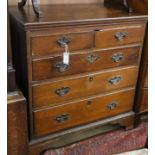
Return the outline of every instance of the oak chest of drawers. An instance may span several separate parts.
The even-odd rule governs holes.
[[[10,12],[13,38],[14,62],[17,72],[18,83],[25,95],[28,102],[30,141],[44,139],[53,135],[60,135],[74,130],[87,127],[94,124],[105,120],[109,123],[115,120],[117,123],[117,118],[124,120],[128,116],[133,119],[134,113],[133,108],[140,62],[147,17],[144,15],[133,12],[131,15],[122,8],[107,8],[101,5],[62,5],[51,6],[49,5],[41,7],[44,17],[37,20],[30,7],[20,11],[15,7],[10,7]],[[69,64],[63,63],[63,55],[67,45],[69,52]],[[134,121],[130,120],[130,124],[124,123],[128,127],[132,127]]]

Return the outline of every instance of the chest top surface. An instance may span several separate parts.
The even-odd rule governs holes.
[[[101,4],[69,4],[65,5],[41,5],[40,7],[44,17],[37,19],[33,11],[32,6],[27,6],[22,9],[18,9],[18,7],[17,6],[13,6],[9,7],[10,13],[18,22],[26,27],[42,26],[46,25],[56,25],[54,26],[61,25],[70,25],[71,23],[78,24],[87,24],[103,22],[108,22],[117,20],[118,21],[136,19],[143,20],[147,18],[148,17],[144,14],[138,13],[139,12],[134,12],[130,15],[125,9],[121,7],[117,7],[113,8],[112,7],[108,8]]]

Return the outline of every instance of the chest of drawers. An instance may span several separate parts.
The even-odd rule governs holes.
[[[100,122],[106,120],[108,123],[118,117],[124,121],[127,115],[134,116],[133,108],[140,62],[147,17],[144,15],[136,13],[129,14],[122,8],[107,8],[103,6],[94,4],[92,5],[51,5],[41,7],[44,14],[43,18],[37,19],[29,7],[20,12],[16,7],[10,7],[10,13],[12,29],[14,57],[14,62],[17,72],[17,80],[19,85],[26,97],[28,102],[29,131],[30,141],[40,140],[44,140],[52,135],[60,135],[69,132],[73,129],[79,129],[94,123]],[[63,58],[64,48],[63,44],[69,48],[69,64],[63,64]],[[130,126],[132,126],[133,121],[130,121]]]

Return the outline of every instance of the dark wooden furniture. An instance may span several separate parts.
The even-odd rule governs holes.
[[[38,4],[38,0],[32,0],[32,4],[34,12],[37,18],[43,17],[42,16],[42,11],[41,13],[40,8]],[[27,0],[20,0],[22,1],[18,3],[18,5],[19,9],[23,9],[23,8],[26,4]]]
[[[7,92],[11,92],[16,90],[17,89],[15,79],[15,69],[13,68],[12,59],[12,55],[11,42],[10,31],[10,27],[9,16],[7,20],[8,21],[7,24]]]
[[[17,74],[17,81],[28,102],[29,120],[29,142],[30,154],[37,155],[46,149],[59,147],[76,141],[75,135],[78,134],[79,137],[85,133],[102,126],[109,125],[109,126],[118,125],[125,126],[127,130],[133,128],[134,120],[134,106],[135,92],[137,85],[137,80],[146,25],[147,15],[135,11],[131,14],[123,7],[107,7],[102,5],[90,4],[85,5],[45,5],[40,7],[45,17],[38,19],[33,15],[33,11],[30,6],[25,8],[22,12],[16,7],[10,7],[11,27],[12,27],[14,62]],[[70,60],[69,64],[63,62],[63,54],[68,46]]]
[[[7,64],[7,92],[8,90],[7,99],[7,142],[8,140],[7,149],[8,155],[28,155],[28,135],[27,128],[28,130],[27,121],[27,114],[26,101],[22,93],[17,88],[15,80],[15,69],[13,68],[12,61],[12,56],[10,31],[9,18],[8,21],[8,25],[7,29],[8,31],[7,35],[8,33],[7,39],[8,37],[8,46],[7,53],[8,57]]]
[[[141,62],[140,66],[140,70],[138,80],[138,86],[136,91],[136,95],[135,106],[134,108],[136,113],[136,122],[138,122],[142,119],[146,119],[147,118],[148,108],[148,34],[146,29],[145,39],[144,40],[144,45],[143,49]],[[136,0],[138,1],[131,0],[131,4],[133,9],[139,12],[143,13],[148,14],[148,0]]]
[[[130,13],[133,11],[131,6],[130,5],[130,0],[109,0],[111,1],[107,0],[104,0],[104,5],[108,7],[114,6],[113,7],[117,5],[124,7],[126,9],[128,9],[126,10]],[[40,10],[40,6],[38,4],[38,0],[32,0],[32,4],[34,12],[37,18],[39,18],[43,17],[42,12]],[[20,0],[22,1],[18,3],[18,6],[20,10],[21,8],[21,11],[26,4],[27,0]]]
[[[135,109],[138,114],[143,114],[147,113],[148,109],[148,43],[147,45],[148,40],[148,36],[146,34],[145,42],[143,50],[143,53],[142,58],[140,71],[138,83],[139,84],[137,90],[137,95],[136,102],[135,107],[136,105]]]
[[[7,100],[7,127],[8,125],[7,132],[7,139],[8,143],[7,145],[8,155],[28,155],[28,149],[29,147],[28,142],[27,121],[26,102],[24,97],[22,93],[18,90],[19,91],[10,92],[8,93]]]

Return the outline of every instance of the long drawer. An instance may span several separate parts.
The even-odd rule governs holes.
[[[62,79],[55,81],[54,80],[50,82],[45,83],[41,83],[33,85],[33,108],[52,105],[73,99],[75,99],[81,97],[92,95],[100,93],[104,93],[106,92],[124,88],[128,87],[132,87],[136,85],[138,69],[137,67],[126,67],[128,68],[123,68],[112,70],[110,70],[99,72],[94,73],[86,75],[77,76],[69,77],[71,78]]]
[[[98,48],[103,48],[107,47],[123,45],[128,44],[141,42],[142,43],[144,35],[145,29],[145,25],[141,24],[134,24],[136,25],[130,24],[132,25],[128,24],[130,25],[119,25],[103,27],[104,28],[97,32],[96,31],[95,38],[95,47]]]
[[[102,50],[94,52],[87,52],[89,53],[84,52],[70,55],[70,64],[68,65],[64,65],[62,61],[62,56],[51,57],[43,59],[39,59],[33,60],[33,73],[32,71],[34,81],[41,80],[49,78],[61,77],[63,76],[76,74],[89,72],[94,71],[102,70],[103,69],[121,66],[132,65],[137,65],[138,63],[139,54],[140,48],[138,47],[132,47],[128,48],[108,50]]]
[[[108,94],[100,95],[89,98],[68,103],[64,105],[53,107],[49,109],[40,110],[34,112],[34,135],[36,136],[40,136],[54,132],[64,129],[83,124],[97,120],[116,115],[122,113],[127,112],[132,110],[134,97],[134,89],[128,89],[128,90],[116,92],[111,94]]]
[[[69,33],[59,34],[36,36],[31,38],[31,47],[32,55],[36,55],[36,56],[52,54],[57,53],[62,53],[64,50],[62,45],[61,44],[61,43],[65,43],[68,44],[69,48],[70,51],[81,50],[85,49],[89,49],[93,47],[94,45],[94,33],[90,31],[90,32]]]

